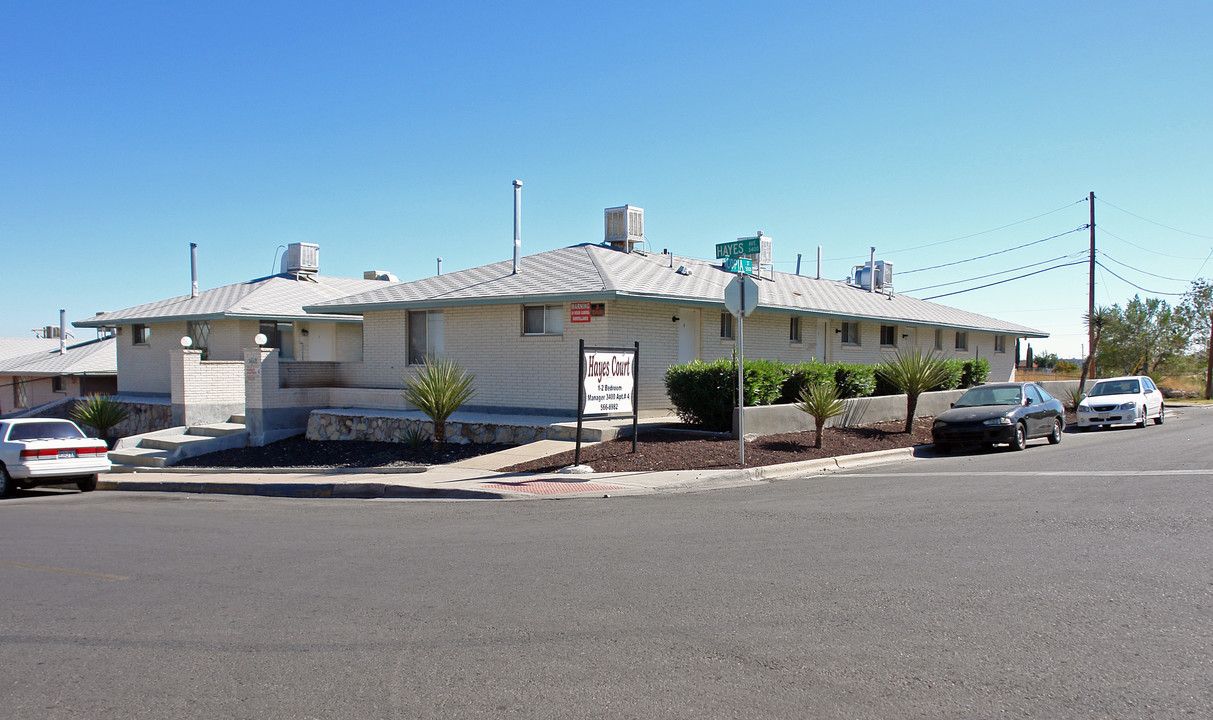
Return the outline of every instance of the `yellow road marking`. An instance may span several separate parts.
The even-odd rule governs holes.
[[[29,564],[11,561],[0,560],[0,565],[4,565],[28,569],[69,574],[86,576],[113,581],[121,581],[128,580],[129,577],[89,572],[84,571],[43,566]]]

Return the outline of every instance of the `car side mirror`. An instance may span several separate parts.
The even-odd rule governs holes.
[[[1023,404],[1026,408],[1026,406],[1030,406],[1033,402],[1031,398],[1025,398],[1023,402]]]
[[[1080,394],[1080,401],[1088,398],[1088,394],[1084,392]]]
[[[955,403],[953,402],[954,403],[950,403],[950,408],[954,408],[955,407]]]

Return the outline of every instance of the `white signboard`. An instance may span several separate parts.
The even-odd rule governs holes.
[[[584,350],[585,375],[583,381],[585,397],[583,414],[622,413],[633,413],[633,394],[635,386],[635,351],[615,351],[605,352]]]

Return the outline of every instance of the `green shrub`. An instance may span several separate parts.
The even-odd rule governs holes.
[[[745,404],[749,406],[774,404],[779,400],[787,372],[787,365],[778,361],[763,359],[743,360],[745,379]]]
[[[677,415],[683,422],[716,431],[729,431],[732,426],[732,414],[735,404],[737,379],[735,365],[731,359],[722,358],[709,362],[695,360],[690,363],[668,367],[664,377],[664,382],[668,395]]]
[[[869,396],[874,392],[876,385],[874,366],[839,363],[835,364],[834,383],[839,397],[848,398]]]
[[[97,432],[97,437],[106,441],[108,447],[112,449],[115,440],[111,437],[113,429],[127,419],[129,415],[129,409],[114,397],[105,395],[90,395],[76,403],[70,413],[71,419],[82,425],[93,428]]]
[[[974,360],[965,360],[964,362],[960,388],[966,389],[986,382],[989,374],[990,366],[988,360],[981,358]]]
[[[405,378],[402,394],[405,400],[423,412],[433,421],[435,447],[445,442],[445,425],[448,418],[471,398],[475,391],[471,384],[475,377],[468,373],[453,359],[426,357],[423,365],[412,379]]]
[[[932,389],[933,391],[954,390],[960,388],[964,374],[965,361],[960,359],[953,358],[944,360],[944,365],[946,369],[946,377],[944,381]]]
[[[1054,364],[1054,372],[1060,374],[1070,374],[1077,373],[1079,369],[1078,364],[1065,360],[1061,360]]]
[[[781,394],[776,404],[791,404],[799,402],[802,391],[808,387],[819,385],[833,385],[835,369],[834,365],[814,360],[808,362],[789,365],[784,368],[786,372]]]

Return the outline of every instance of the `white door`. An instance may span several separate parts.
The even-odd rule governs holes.
[[[681,308],[677,309],[678,325],[678,364],[686,364],[699,357],[700,331],[699,311],[691,308]]]

